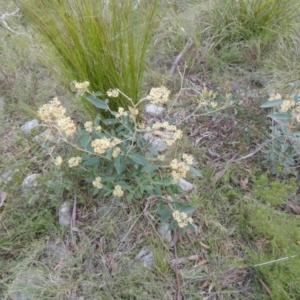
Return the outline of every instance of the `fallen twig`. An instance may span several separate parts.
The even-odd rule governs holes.
[[[5,28],[12,32],[13,33],[18,35],[22,35],[22,33],[16,31],[11,28],[7,23],[5,19],[8,16],[15,16],[19,11],[19,9],[17,9],[17,10],[11,13],[5,13],[1,15],[0,14],[0,19],[2,22]]]
[[[169,75],[171,76],[175,73],[176,67],[177,67],[179,63],[187,52],[194,46],[194,40],[190,39],[189,40],[186,45],[184,49],[180,52],[174,61],[169,71]]]

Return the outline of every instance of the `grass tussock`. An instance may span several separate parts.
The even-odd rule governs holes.
[[[158,10],[158,1],[147,1],[140,5],[138,1],[126,0],[121,2],[116,0],[106,1],[91,0],[87,1],[60,1],[56,0],[44,1],[32,1],[15,1],[24,15],[26,22],[33,26],[43,44],[41,53],[43,62],[53,71],[56,77],[67,85],[73,80],[82,81],[88,80],[91,84],[91,90],[105,92],[112,88],[118,88],[131,97],[135,103],[141,94],[141,88],[146,62],[147,51],[155,29],[159,21]],[[114,100],[112,104],[114,111],[119,106],[126,106],[130,105],[122,98]],[[87,112],[93,118],[97,112],[85,101],[84,105]]]

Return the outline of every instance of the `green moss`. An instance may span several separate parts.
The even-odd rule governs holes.
[[[270,289],[272,294],[273,299],[296,299],[300,293],[300,287],[298,283],[300,276],[300,260],[299,262],[300,248],[298,244],[300,237],[300,233],[299,229],[300,223],[299,217],[276,211],[272,208],[259,204],[248,203],[244,202],[242,208],[242,213],[240,217],[239,229],[243,231],[248,241],[254,242],[255,248],[248,249],[249,258],[249,262],[260,271],[260,276]]]
[[[297,188],[297,184],[294,178],[289,179],[284,181],[275,181],[271,182],[267,175],[261,175],[256,181],[253,187],[252,191],[254,196],[259,200],[264,203],[268,203],[274,205],[280,205],[287,201],[290,195],[295,192]]]

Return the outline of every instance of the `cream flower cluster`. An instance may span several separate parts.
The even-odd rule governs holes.
[[[81,162],[82,161],[81,157],[73,157],[68,160],[68,164],[70,168],[78,166]]]
[[[124,108],[123,107],[119,107],[118,109],[118,113],[116,115],[117,118],[124,117],[122,116],[127,116],[128,114],[128,112],[124,110]]]
[[[124,193],[124,191],[122,190],[120,185],[116,185],[114,190],[113,192],[113,196],[120,197],[122,197]]]
[[[172,215],[174,219],[178,224],[179,227],[182,228],[186,227],[188,224],[192,224],[194,220],[185,213],[177,210],[173,212]]]
[[[268,102],[269,101],[279,100],[282,99],[282,96],[278,93],[274,94],[270,94],[272,95],[268,98]]]
[[[91,142],[91,145],[94,150],[95,153],[100,154],[104,154],[107,149],[112,148],[121,143],[122,141],[119,139],[114,137],[114,138],[109,139],[105,137],[104,137],[100,139],[96,139]]]
[[[61,102],[59,101],[57,97],[54,98],[54,99],[47,104],[43,105],[38,111],[38,115],[43,122],[53,124],[57,126],[59,130],[63,132],[68,136],[73,136],[76,132],[76,128],[75,124],[71,119],[70,117],[66,117],[65,114],[66,110],[61,106]]]
[[[109,89],[107,92],[107,96],[110,97],[115,98],[119,96],[119,90],[117,89]]]
[[[75,88],[79,91],[87,91],[90,84],[88,81],[85,81],[81,83],[79,82],[75,82]]]
[[[179,179],[184,178],[185,178],[187,173],[189,170],[189,165],[192,165],[194,160],[192,156],[187,154],[184,154],[182,155],[183,161],[181,161],[181,162],[176,159],[173,159],[170,164],[172,171],[171,173],[173,180],[174,183],[178,183]]]
[[[281,104],[281,110],[282,112],[286,112],[292,109],[296,104],[296,103],[293,99],[289,98],[282,101],[284,102]]]
[[[100,126],[93,127],[95,126],[93,126],[93,122],[89,121],[88,121],[84,123],[84,127],[86,131],[90,133],[94,130],[99,131],[101,131],[102,127]]]
[[[100,177],[96,177],[94,181],[93,180],[92,185],[96,188],[101,189],[103,186],[101,180],[101,178]]]
[[[152,88],[148,96],[147,97],[147,101],[148,99],[150,103],[155,104],[165,104],[168,102],[169,98],[170,92],[166,87],[162,86],[158,88]]]
[[[133,107],[129,107],[129,109],[130,117],[135,120],[137,115],[139,114],[139,113],[138,109],[137,109]]]
[[[55,162],[54,162],[56,166],[60,166],[61,165],[63,161],[61,157],[59,155],[55,160]]]
[[[153,134],[158,136],[162,138],[166,143],[168,146],[172,146],[175,142],[181,138],[183,134],[181,130],[177,129],[178,128],[174,125],[170,125],[168,122],[164,122],[162,123],[158,122],[152,125],[152,130],[154,129],[154,130]],[[150,128],[147,128],[147,130],[151,130]]]
[[[115,147],[112,154],[112,157],[115,158],[120,154],[121,150],[119,147]]]

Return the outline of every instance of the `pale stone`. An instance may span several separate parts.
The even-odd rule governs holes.
[[[140,251],[135,257],[134,259],[142,263],[144,267],[149,268],[151,268],[155,266],[155,262],[153,254],[150,246],[144,246]]]
[[[59,224],[62,226],[66,226],[70,225],[71,218],[70,207],[70,203],[68,202],[63,202],[61,206],[60,205],[59,214]]]
[[[182,190],[187,192],[191,191],[194,187],[194,185],[186,180],[184,179],[179,179],[178,184]]]
[[[159,105],[151,104],[147,104],[145,108],[145,112],[152,116],[157,117],[161,116],[165,110],[165,108]]]
[[[169,225],[167,223],[163,223],[159,225],[158,231],[164,241],[165,240],[167,242],[171,242],[172,239],[171,232],[169,229]]]
[[[33,138],[33,141],[41,145],[42,147],[45,143],[49,142],[53,143],[57,143],[59,141],[58,138],[59,137],[56,137],[50,129],[46,129],[46,130],[42,132],[42,133],[38,135]]]
[[[153,149],[159,152],[162,152],[166,150],[167,148],[167,144],[161,139],[156,137],[150,136],[152,135],[145,134],[144,137],[145,140],[150,142]]]
[[[37,119],[33,119],[33,120],[27,122],[21,127],[21,131],[26,135],[30,134],[33,129],[39,126],[39,123]]]
[[[37,186],[37,177],[41,175],[39,174],[31,174],[24,179],[22,183],[22,190],[24,194],[27,194],[32,188]]]

